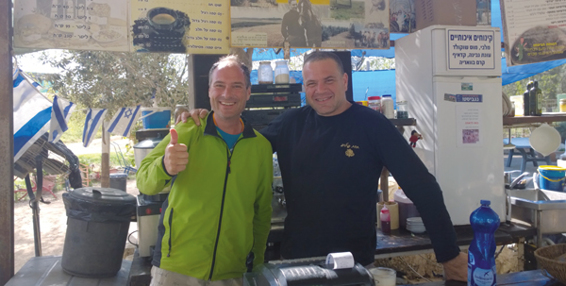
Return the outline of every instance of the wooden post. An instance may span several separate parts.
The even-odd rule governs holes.
[[[12,34],[12,1],[8,0],[0,0],[0,88],[0,100],[3,104],[0,104],[0,212],[0,245],[2,248],[0,251],[0,285],[5,285],[14,274],[14,199],[13,174],[13,107],[12,54],[12,42],[11,38]]]
[[[102,124],[102,142],[101,149],[102,147],[101,164],[101,188],[110,188],[109,172],[110,168],[109,167],[110,142],[110,133],[106,132],[106,127],[104,121]]]

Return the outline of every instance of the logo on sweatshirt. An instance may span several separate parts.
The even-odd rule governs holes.
[[[359,146],[355,145],[351,145],[348,143],[343,143],[345,144],[341,144],[340,147],[345,148],[346,148],[345,154],[347,157],[351,157],[355,156],[353,149],[359,149]]]

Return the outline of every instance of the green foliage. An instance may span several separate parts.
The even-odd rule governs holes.
[[[101,154],[84,154],[76,156],[79,158],[79,162],[84,165],[92,165],[101,166]],[[112,150],[109,157],[110,164],[110,168],[119,168],[124,166],[122,159],[117,153]],[[134,162],[134,157],[133,148],[123,153],[124,159],[126,159],[128,162]],[[130,163],[130,165],[134,165],[132,164]]]
[[[47,75],[44,79],[52,83],[52,88],[60,96],[78,104],[79,108],[105,108],[109,110],[107,120],[120,107],[140,105],[150,107],[155,103],[159,106],[173,108],[178,104],[188,104],[189,100],[187,93],[188,87],[187,64],[185,55],[173,55],[158,53],[131,53],[88,51],[68,51],[59,59],[48,58],[45,54],[42,58],[43,62],[63,70],[62,74]],[[151,98],[155,95],[155,99]]]
[[[542,90],[543,100],[543,112],[558,112],[557,94],[566,93],[566,81],[562,80],[566,77],[566,65],[562,65],[544,72],[522,80],[503,86],[503,91],[507,96],[518,95],[522,95],[525,91],[528,82],[538,80],[538,87]],[[566,122],[553,123],[555,128],[559,131],[563,142],[566,140]],[[526,137],[530,136],[530,132],[523,132],[520,134],[513,134],[515,131],[511,132],[513,137]],[[504,132],[504,138],[508,138],[506,132]]]
[[[543,112],[558,112],[557,94],[566,93],[566,82],[562,80],[566,75],[566,66],[562,65],[544,72],[522,80],[503,86],[503,91],[507,96],[518,95],[522,95],[525,91],[528,82],[538,80],[538,87],[542,90],[543,100]]]

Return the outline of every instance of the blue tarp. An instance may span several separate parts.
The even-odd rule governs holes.
[[[364,95],[368,85],[370,88],[369,96],[373,94],[372,91],[378,91],[383,90],[391,94],[395,94],[395,80],[394,71],[389,70],[387,71],[362,71],[353,73],[354,99],[358,100],[361,91]],[[502,79],[503,85],[505,85],[530,77],[566,63],[566,60],[559,60],[507,67],[505,57],[502,60]],[[361,57],[365,50],[365,57],[377,57],[394,58],[395,54],[393,46],[387,50],[376,50],[372,49],[364,50],[351,50],[352,56]],[[274,49],[255,49],[252,57],[253,61],[283,59],[283,52],[275,53]],[[491,0],[491,18],[493,27],[499,27],[501,32],[501,43],[504,39],[501,16],[500,4],[498,0]],[[308,51],[310,49],[292,49],[291,56],[297,56]],[[391,33],[390,39],[395,40],[407,35],[405,34]]]

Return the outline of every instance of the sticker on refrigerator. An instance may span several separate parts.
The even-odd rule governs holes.
[[[473,83],[461,83],[461,90],[464,91],[472,91],[473,89]]]
[[[445,93],[444,96],[444,100],[447,101],[453,102],[474,103],[481,103],[483,100],[483,96],[480,94],[451,94]]]
[[[467,105],[461,105],[456,107],[456,114],[457,130],[456,135],[457,137],[458,147],[479,147],[483,145],[483,140],[482,136],[481,107],[471,107]]]

